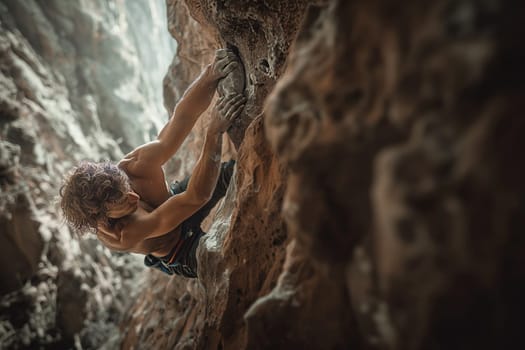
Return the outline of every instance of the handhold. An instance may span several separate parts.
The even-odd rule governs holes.
[[[259,70],[266,75],[270,75],[271,71],[270,70],[270,66],[268,62],[269,61],[265,59],[261,59],[259,62],[258,67]]]
[[[220,97],[239,94],[244,94],[245,84],[245,71],[244,66],[240,58],[237,55],[238,59],[238,63],[237,67],[231,71],[228,75],[221,79],[218,84],[217,91]]]
[[[217,89],[219,97],[221,97],[240,94],[245,95],[246,79],[244,66],[237,53],[238,65],[230,73],[219,81]],[[238,149],[244,136],[244,129],[247,125],[238,118],[228,130],[228,134],[233,143],[235,148]]]

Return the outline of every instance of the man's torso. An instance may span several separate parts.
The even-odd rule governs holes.
[[[139,220],[141,215],[146,215],[165,201],[170,197],[166,184],[162,169],[151,169],[151,177],[147,178],[134,176],[129,172],[128,165],[134,160],[124,158],[118,165],[128,176],[130,181],[131,187],[141,198],[139,202],[139,208],[129,217],[119,219],[119,224],[122,228],[127,225],[133,225],[134,220]],[[140,242],[130,249],[124,250],[130,252],[144,254],[151,254],[159,257],[167,255],[179,240],[181,228],[180,226],[166,234],[158,237],[148,238]],[[111,249],[116,247],[108,247]]]

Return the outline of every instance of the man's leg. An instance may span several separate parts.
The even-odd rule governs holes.
[[[210,211],[225,194],[229,185],[236,161],[231,160],[228,162],[222,163],[217,184],[211,199],[198,211],[182,223],[182,231],[184,234],[184,240],[183,245],[177,255],[177,259],[170,267],[170,272],[179,275],[189,278],[197,278],[197,264],[196,251],[201,237],[206,233],[202,231],[200,226],[205,217],[208,216]],[[183,192],[187,187],[190,178],[186,178],[185,180],[172,184],[171,189],[173,194],[177,194]]]

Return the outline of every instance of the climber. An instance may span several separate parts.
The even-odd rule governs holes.
[[[97,163],[84,161],[74,168],[66,177],[60,190],[61,206],[65,219],[78,233],[95,232],[100,241],[111,250],[145,254],[145,266],[158,269],[170,275],[176,274],[188,277],[197,277],[196,249],[200,238],[203,234],[200,224],[220,198],[224,196],[233,171],[234,161],[221,163],[222,135],[240,113],[247,99],[241,94],[231,95],[219,99],[212,111],[212,117],[199,158],[190,177],[181,182],[176,182],[167,188],[162,165],[175,154],[200,116],[209,107],[219,81],[241,64],[238,58],[232,51],[222,49],[217,51],[214,60],[189,87],[175,107],[172,117],[160,132],[156,140],[137,147],[116,164],[108,162]]]

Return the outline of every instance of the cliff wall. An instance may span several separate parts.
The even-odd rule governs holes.
[[[524,172],[522,131],[523,71],[524,46],[520,41],[525,8],[516,1],[433,1],[429,2],[355,1],[257,1],[169,0],[170,27],[180,46],[175,62],[178,68],[165,82],[189,81],[212,55],[213,49],[224,46],[236,47],[246,67],[248,105],[231,136],[241,135],[235,184],[198,250],[200,280],[186,283],[156,275],[129,314],[124,348],[226,349],[453,349],[513,347],[522,342],[518,327],[523,313],[523,282]],[[184,84],[175,88],[180,96]],[[171,106],[177,98],[169,96]]]

